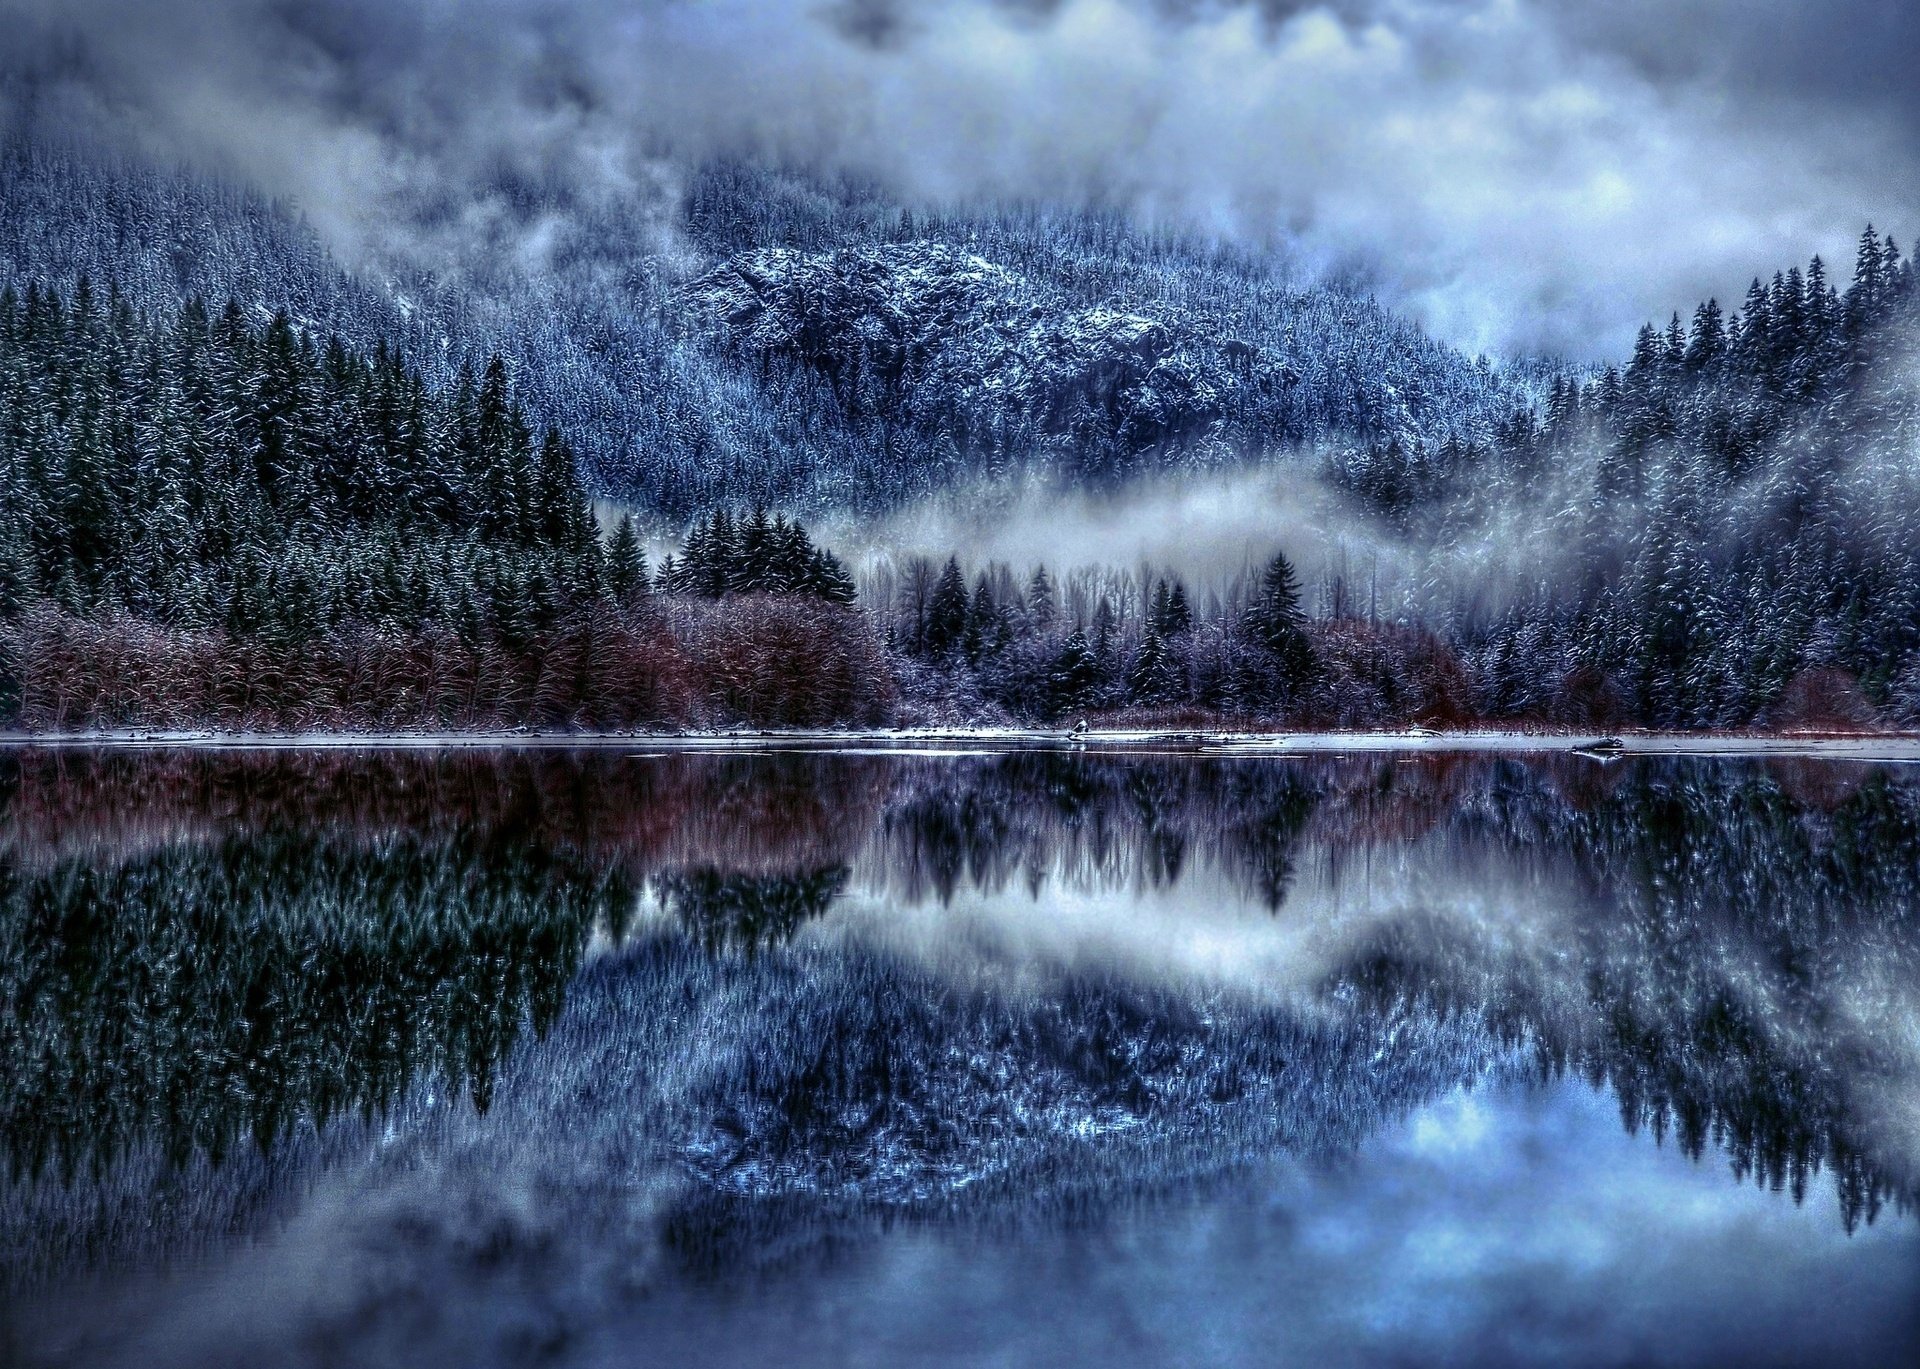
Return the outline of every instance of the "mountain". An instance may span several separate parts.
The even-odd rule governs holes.
[[[1299,285],[1280,261],[1173,235],[1145,233],[1117,217],[1022,208],[919,216],[859,187],[825,188],[803,177],[728,164],[701,169],[687,191],[685,234],[716,264],[676,290],[668,312],[686,336],[753,384],[767,409],[813,414],[855,478],[839,490],[839,501],[865,505],[963,480],[1043,470],[1093,482],[1151,470],[1269,459],[1307,445],[1397,441],[1415,447],[1486,438],[1531,395],[1531,379],[1449,349],[1374,302],[1335,288]]]
[[[50,284],[68,295],[83,275],[104,291],[110,282],[137,311],[168,317],[190,297],[199,296],[217,307],[232,296],[260,323],[284,310],[295,325],[324,334],[332,331],[369,350],[382,339],[431,360],[441,348],[403,295],[355,278],[334,261],[313,231],[282,207],[246,189],[179,171],[163,172],[108,153],[16,142],[0,143],[0,285]]]
[[[104,159],[18,147],[0,159],[0,286],[9,286],[0,465],[0,519],[0,603],[51,601],[80,616],[130,611],[179,629],[254,632],[256,601],[329,603],[335,626],[366,627],[358,582],[421,555],[440,558],[438,619],[520,642],[531,594],[515,585],[606,585],[609,562],[578,495],[599,494],[682,530],[726,508],[875,513],[949,490],[1098,487],[1147,474],[1276,461],[1347,496],[1327,503],[1371,566],[1364,615],[1332,568],[1302,585],[1276,556],[1273,592],[1241,584],[1147,586],[1123,571],[1082,576],[1062,598],[1032,566],[910,565],[834,650],[854,662],[883,640],[897,667],[860,706],[898,690],[908,717],[1045,717],[1142,706],[1348,725],[1414,718],[1676,727],[1845,726],[1920,718],[1919,286],[1896,244],[1869,229],[1844,294],[1819,260],[1755,283],[1737,311],[1712,301],[1643,334],[1625,365],[1593,372],[1469,359],[1352,291],[1297,281],[1282,259],[1141,229],[1113,216],[1018,207],[927,214],[861,186],[729,163],[690,168],[651,215],[576,214],[532,269],[511,251],[378,282],[345,271],[294,217],[244,190]],[[482,574],[464,547],[476,536],[579,564]],[[564,493],[563,537],[519,531],[536,450],[541,488]],[[442,499],[398,497],[423,450],[456,475]],[[426,587],[382,600],[379,622],[402,627]],[[638,588],[638,534],[626,531],[619,578]],[[464,417],[481,409],[517,416],[489,438]],[[725,633],[696,624],[675,640],[696,654]],[[1293,523],[1276,541],[1347,534]],[[1260,625],[1265,603],[1287,623],[1284,643]],[[758,690],[721,670],[718,698]],[[166,536],[184,507],[195,537]],[[721,599],[760,580],[727,576]]]
[[[436,274],[374,281],[347,272],[287,210],[241,188],[109,157],[26,146],[0,157],[0,282],[71,287],[82,274],[113,282],[137,310],[166,315],[185,297],[234,298],[262,322],[280,310],[319,340],[332,332],[364,351],[386,340],[436,382],[502,354],[535,421],[563,431],[596,492],[677,523],[719,503],[767,503],[800,511],[880,510],[954,484],[1041,472],[1104,481],[1147,470],[1269,459],[1304,444],[1397,442],[1414,448],[1485,437],[1532,393],[1528,382],[1435,342],[1378,304],[1337,289],[1299,285],[1269,258],[1130,227],[1116,217],[1016,209],[918,216],[871,189],[727,163],[689,169],[668,221],[639,228],[616,217],[572,223],[568,247],[536,272],[491,259]]]

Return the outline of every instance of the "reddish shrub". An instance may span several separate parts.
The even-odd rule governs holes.
[[[682,600],[673,609],[676,632],[691,658],[695,690],[719,721],[774,727],[826,726],[834,723],[875,724],[883,721],[892,703],[893,688],[883,651],[867,620],[856,611],[802,595],[747,595],[715,601]]]
[[[1780,697],[1767,711],[1763,719],[1766,725],[1785,729],[1849,731],[1870,730],[1878,725],[1877,714],[1854,675],[1846,671],[1834,668],[1811,668],[1800,671],[1788,682]]]

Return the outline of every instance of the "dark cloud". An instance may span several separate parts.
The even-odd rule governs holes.
[[[1903,233],[1920,224],[1920,87],[1907,74],[1920,50],[1920,8],[1884,0],[1577,3],[1573,0],[1266,0],[493,0],[0,0],[15,123],[126,139],[145,150],[205,163],[296,201],[349,258],[457,269],[534,269],[617,220],[659,250],[675,160],[719,153],[772,155],[881,178],[909,197],[1123,203],[1144,219],[1287,249],[1316,266],[1356,269],[1442,334],[1474,346],[1616,353],[1639,321],[1816,250],[1843,257],[1866,218]]]
[[[1830,5],[1791,0],[1698,0],[1686,5],[1657,0],[1614,0],[1601,6],[1578,0],[1551,0],[1552,17],[1578,41],[1617,51],[1656,82],[1706,82],[1738,94],[1805,103],[1866,107],[1913,123],[1920,122],[1920,84],[1913,77],[1920,60],[1920,9],[1906,0],[1838,0]]]

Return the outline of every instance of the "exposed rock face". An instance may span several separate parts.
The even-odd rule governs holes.
[[[883,403],[901,406],[907,422],[940,429],[957,441],[992,444],[1019,436],[1061,452],[1100,446],[1126,456],[1224,441],[1233,415],[1298,380],[1277,358],[1227,335],[1215,321],[1168,307],[1151,314],[1111,306],[1077,307],[1056,291],[974,254],[935,243],[913,242],[811,254],[780,248],[738,254],[689,285],[684,296],[694,315],[735,353],[797,361],[825,378],[842,407],[857,416]]]

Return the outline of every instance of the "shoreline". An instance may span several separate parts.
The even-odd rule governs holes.
[[[876,752],[945,755],[1032,750],[1264,757],[1378,752],[1580,754],[1600,763],[1630,756],[1783,756],[1920,764],[1920,734],[1800,733],[1529,732],[1501,731],[1240,732],[1184,729],[1096,730],[1080,733],[1054,729],[956,728],[609,732],[540,732],[251,734],[193,730],[68,733],[0,733],[0,751],[108,749],[361,750],[508,749],[592,750],[630,748],[649,754],[777,752]]]

